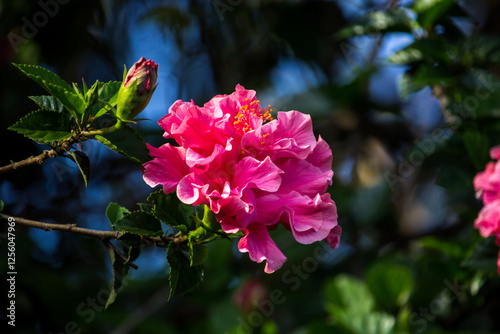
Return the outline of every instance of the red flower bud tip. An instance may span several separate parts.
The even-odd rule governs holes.
[[[132,66],[128,72],[123,86],[127,87],[133,82],[137,80],[138,94],[142,96],[155,86],[157,78],[158,66],[153,60],[146,60],[143,56],[142,58]]]

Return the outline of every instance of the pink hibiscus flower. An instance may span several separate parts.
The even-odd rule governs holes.
[[[500,246],[500,161],[495,162],[489,162],[483,172],[478,173],[475,177],[473,182],[478,198],[482,199],[484,205],[475,221],[475,226],[483,237],[495,236],[497,244]],[[500,160],[500,146],[496,146],[490,150],[490,155],[492,159]],[[500,274],[500,252],[497,264],[499,268],[499,276]]]
[[[195,205],[208,205],[227,234],[243,231],[244,235],[237,244],[240,252],[248,252],[251,259],[257,262],[266,261],[265,272],[272,273],[283,265],[286,258],[271,238],[268,231],[280,224],[292,232],[295,239],[304,244],[325,240],[334,248],[338,247],[341,229],[337,222],[336,205],[326,190],[332,183],[333,172],[331,168],[332,154],[328,144],[320,137],[317,141],[313,133],[311,117],[297,111],[279,112],[276,120],[272,119],[270,106],[262,109],[254,91],[245,89],[238,84],[233,94],[216,96],[202,107],[197,106],[192,102],[177,101],[169,108],[169,113],[158,122],[165,131],[164,137],[174,139],[180,146],[165,144],[158,148],[148,145],[153,160],[144,165],[144,181],[152,187],[162,185],[165,193],[176,191],[178,197],[183,203]]]

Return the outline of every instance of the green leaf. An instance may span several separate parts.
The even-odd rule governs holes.
[[[471,67],[474,66],[490,66],[494,64],[500,64],[500,42],[497,35],[473,35],[466,39],[461,48],[459,55],[460,60],[463,64]]]
[[[398,307],[402,306],[408,299],[414,284],[411,272],[408,268],[400,265],[384,263],[379,262],[371,267],[366,276],[366,283],[376,300],[378,304],[389,310],[394,310]]]
[[[49,83],[47,86],[49,87],[48,91],[55,97],[58,99],[71,114],[75,120],[79,120],[79,116],[83,114],[86,107],[85,101],[80,98],[79,96],[74,93],[67,90],[62,87],[53,85]]]
[[[174,243],[170,243],[167,252],[167,258],[170,268],[169,280],[170,288],[170,293],[169,300],[174,296],[181,296],[197,287],[202,282],[204,274],[203,266],[199,265],[191,266],[190,254],[184,249],[180,248],[181,246]]]
[[[118,221],[124,218],[125,215],[130,214],[129,210],[121,206],[116,203],[110,202],[106,210],[106,215],[108,219],[112,225],[116,223]]]
[[[483,170],[485,165],[489,160],[489,144],[488,137],[484,134],[478,131],[473,131],[467,130],[463,135],[463,140],[468,153],[477,170]]]
[[[146,212],[140,211],[135,211],[128,214],[124,214],[123,218],[111,223],[113,230],[123,231],[128,232],[133,234],[144,235],[162,235],[161,223],[154,217]]]
[[[390,32],[406,32],[410,33],[418,27],[411,18],[407,15],[405,11],[398,9],[399,10],[385,11],[374,11],[369,13],[359,22],[343,29],[338,32],[335,37],[339,40],[343,40],[354,36],[367,35]]]
[[[334,318],[337,323],[337,325],[344,329],[349,333],[354,334],[393,334],[395,326],[395,318],[391,315],[381,312],[375,312],[364,314],[357,314],[351,311],[347,311],[342,309],[337,309],[334,314]]]
[[[415,72],[408,72],[403,75],[400,84],[400,95],[404,98],[410,94],[418,91],[428,86],[437,85],[448,86],[455,81],[455,82],[459,79],[453,75],[448,68],[442,67],[436,67],[433,65],[427,65],[419,67]]]
[[[85,108],[85,102],[73,92],[73,88],[58,76],[55,74],[39,66],[22,64],[13,64],[30,78],[36,82],[61,102],[76,120],[78,120],[78,115],[82,114]]]
[[[207,246],[200,244],[196,244],[191,242],[189,243],[190,251],[190,266],[196,266],[203,265],[206,260],[207,260],[208,256],[208,250]]]
[[[74,161],[77,165],[81,173],[86,186],[88,186],[88,183],[90,179],[90,161],[86,154],[84,152],[78,151],[70,151],[69,153],[68,151],[69,158]]]
[[[16,64],[12,64],[15,66],[30,78],[36,82],[41,86],[48,91],[51,91],[47,84],[51,84],[55,86],[58,86],[68,91],[73,91],[72,87],[63,80],[57,75],[54,73],[39,66],[34,65],[20,64]]]
[[[41,109],[28,114],[13,125],[8,128],[36,141],[44,143],[59,141],[72,137],[71,128],[71,123],[69,119],[66,115],[52,111]]]
[[[0,212],[3,211],[4,206],[4,202],[0,199]]]
[[[181,225],[185,223],[185,218],[182,214],[180,207],[182,205],[180,201],[175,194],[165,194],[162,189],[152,193],[148,196],[147,200],[153,204],[153,208],[152,212],[156,218],[171,226]]]
[[[471,255],[467,260],[462,263],[462,266],[470,268],[474,270],[483,272],[492,273],[496,273],[498,269],[497,264],[499,249],[495,242],[495,237],[492,236],[483,240],[476,246]]]
[[[422,247],[440,252],[449,256],[453,258],[463,259],[467,252],[463,245],[462,245],[457,242],[448,241],[434,237],[426,237],[420,239],[420,243]]]
[[[142,165],[143,164],[151,159],[149,152],[145,144],[143,139],[136,130],[127,125],[126,124],[123,128],[116,132],[103,135],[96,135],[95,138],[100,142],[112,150],[125,156]]]
[[[372,295],[364,283],[354,277],[347,275],[339,275],[334,279],[328,282],[325,287],[325,295],[327,299],[327,309],[331,309],[334,307],[351,310],[359,314],[364,314],[369,313],[373,310],[375,302]]]
[[[457,2],[456,0],[418,0],[414,2],[412,9],[418,14],[417,20],[424,29],[429,29],[446,13],[449,8]]]
[[[433,65],[437,63],[441,64],[445,66],[452,65],[453,61],[454,61],[453,56],[456,52],[455,48],[451,45],[443,38],[440,36],[433,36],[423,39],[418,39],[410,45],[401,50],[397,51],[394,55],[391,56],[390,61],[395,63],[404,65],[426,61],[429,64]]]
[[[51,96],[43,95],[45,96],[29,96],[29,98],[35,102],[40,108],[44,109],[58,112],[62,112],[64,111],[64,107],[55,97]]]
[[[105,307],[106,310],[115,300],[121,287],[126,285],[125,279],[128,273],[130,267],[129,264],[136,260],[140,253],[139,248],[132,247],[127,249],[127,255],[126,260],[124,255],[111,245],[108,241],[105,245],[110,255],[113,271],[113,280],[110,294],[109,295]]]

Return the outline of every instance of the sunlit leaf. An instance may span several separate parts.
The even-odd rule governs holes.
[[[135,211],[128,214],[124,214],[122,219],[118,220],[111,224],[113,230],[129,232],[129,233],[141,235],[162,235],[163,233],[160,222],[156,218],[149,214],[145,212],[141,211]]]
[[[43,95],[45,96],[30,96],[29,98],[35,102],[40,108],[44,109],[58,112],[62,112],[64,110],[64,106],[54,97],[53,96],[49,96]]]
[[[116,203],[109,203],[109,204],[106,210],[106,215],[111,224],[115,224],[118,221],[122,219],[125,215],[130,214],[129,210],[121,206]]]
[[[72,136],[71,127],[71,123],[69,119],[66,115],[52,111],[41,109],[28,114],[13,125],[8,128],[36,141],[44,143],[64,140]]]
[[[373,265],[368,272],[366,276],[366,284],[374,296],[378,304],[389,310],[393,310],[402,305],[407,301],[413,286],[413,278],[410,270],[406,267],[399,265],[380,262]]]
[[[417,28],[414,22],[404,10],[398,9],[397,10],[387,11],[374,11],[369,13],[359,22],[343,29],[336,34],[336,38],[339,40],[343,40],[354,36],[365,35],[369,35],[394,31],[411,33],[413,29]]]
[[[143,139],[136,130],[127,125],[120,129],[119,131],[107,134],[94,136],[97,140],[109,148],[127,157],[141,165],[151,159],[149,152],[145,144]]]

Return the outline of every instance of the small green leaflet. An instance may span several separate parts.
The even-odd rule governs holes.
[[[44,143],[63,140],[72,137],[71,128],[71,120],[65,115],[57,112],[41,109],[40,109],[27,115],[8,128],[36,141]]]
[[[58,112],[62,112],[64,111],[64,107],[56,98],[52,96],[45,95],[43,96],[29,96],[29,98],[35,102],[40,108],[44,109]]]

